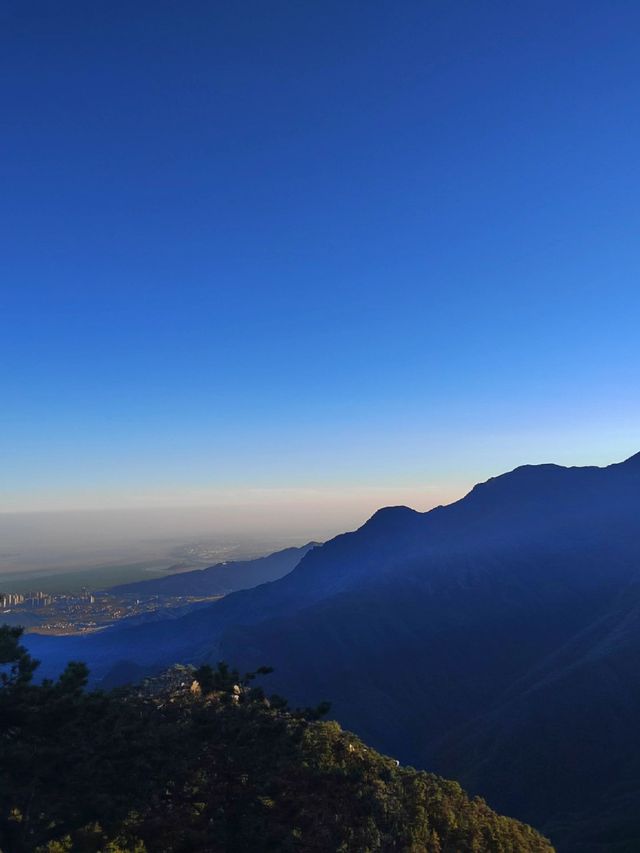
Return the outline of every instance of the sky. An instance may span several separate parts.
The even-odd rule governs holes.
[[[640,451],[640,138],[640,4],[634,2],[474,1],[332,2],[37,2],[8,0],[0,6],[0,512],[163,510],[161,527],[171,527],[169,508],[208,508],[221,525],[233,515],[236,527],[292,523],[299,535],[353,527],[380,505],[403,502],[421,510],[457,498],[476,482],[524,463],[608,464]]]

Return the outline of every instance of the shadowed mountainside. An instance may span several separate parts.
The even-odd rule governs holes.
[[[468,798],[459,785],[425,772],[399,767],[396,761],[379,754],[334,722],[320,722],[330,706],[291,708],[282,696],[268,695],[254,683],[258,672],[242,674],[224,664],[194,668],[178,665],[128,690],[85,692],[87,671],[83,664],[70,663],[58,680],[33,685],[34,663],[19,643],[21,631],[0,625],[0,848],[7,853],[60,853],[64,851],[108,851],[112,853],[248,852],[323,853],[330,851],[413,851],[423,853],[554,853],[550,844],[530,827],[492,811],[480,798]]]
[[[320,544],[316,542],[310,542],[303,546],[287,548],[262,557],[240,561],[227,561],[205,568],[142,581],[114,586],[110,591],[116,594],[152,596],[198,596],[223,595],[233,591],[251,588],[261,584],[279,579],[294,569],[307,552]]]
[[[421,514],[402,506],[380,510],[358,531],[340,536],[307,554],[296,569],[281,580],[239,593],[172,623],[114,629],[84,640],[51,644],[29,637],[34,654],[55,655],[59,665],[71,656],[86,660],[113,684],[173,662],[230,659],[249,669],[267,661],[275,666],[274,687],[303,704],[331,695],[336,717],[378,748],[405,761],[458,779],[498,808],[544,829],[563,851],[632,851],[640,832],[635,814],[640,813],[640,749],[635,734],[640,705],[636,662],[640,659],[640,454],[618,465],[566,469],[556,465],[525,466],[476,486],[462,501]]]

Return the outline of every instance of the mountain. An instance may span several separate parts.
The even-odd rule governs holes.
[[[234,594],[171,623],[115,629],[84,639],[45,645],[40,638],[28,638],[34,653],[52,654],[55,667],[71,657],[88,660],[97,677],[117,682],[171,663],[226,659],[247,670],[266,663],[275,667],[274,687],[302,705],[330,697],[336,719],[379,749],[401,760],[459,780],[494,806],[544,830],[561,851],[627,851],[638,850],[640,802],[640,744],[635,734],[640,712],[640,455],[609,467],[524,466],[479,485],[458,502],[421,514],[403,506],[381,509],[363,527],[311,550],[291,573],[276,582]]]
[[[172,597],[185,596],[204,596],[223,595],[230,592],[249,588],[278,579],[293,570],[307,552],[320,544],[316,542],[311,542],[301,547],[292,547],[258,558],[248,560],[222,562],[207,568],[170,575],[163,577],[115,586],[109,591],[117,594],[124,595]]]
[[[5,666],[0,686],[0,845],[6,853],[33,851],[90,851],[174,853],[181,851],[274,853],[325,853],[329,851],[414,851],[424,853],[469,853],[487,851],[518,853],[554,853],[549,843],[529,826],[496,814],[481,799],[467,797],[458,784],[425,772],[398,766],[396,761],[377,753],[334,722],[322,722],[327,706],[292,710],[281,696],[268,696],[255,683],[256,673],[241,674],[224,665],[196,669],[180,665],[125,691],[85,692],[87,672],[82,664],[70,663],[57,681],[32,684],[34,665],[19,642],[21,632],[0,626],[0,648]]]

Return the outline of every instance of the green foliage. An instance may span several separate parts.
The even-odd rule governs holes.
[[[198,683],[203,694],[215,692],[223,694],[232,694],[242,688],[248,688],[258,675],[267,675],[274,670],[269,667],[261,667],[255,672],[249,672],[242,677],[237,669],[232,669],[224,662],[219,662],[215,670],[208,664],[203,664],[193,672],[193,677]]]
[[[19,643],[20,631],[0,628],[2,663],[10,669],[0,691],[0,850],[6,853],[79,851],[83,853],[178,853],[182,851],[228,851],[300,853],[391,851],[437,853],[551,851],[551,846],[530,827],[497,815],[480,799],[469,800],[459,786],[430,774],[398,767],[395,762],[376,753],[334,722],[319,721],[327,706],[291,711],[281,697],[268,698],[253,679],[269,670],[243,675],[223,664],[194,671],[201,693],[184,688],[152,694],[141,689],[105,693],[84,691],[88,674],[83,664],[71,663],[56,682],[32,683],[34,664]]]
[[[29,683],[35,670],[39,663],[31,658],[24,647],[20,645],[19,641],[23,631],[18,627],[5,626],[0,629],[0,687],[25,685]]]

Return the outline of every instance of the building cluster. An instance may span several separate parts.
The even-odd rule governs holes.
[[[34,608],[45,607],[50,605],[54,602],[54,597],[43,592],[35,592],[33,593],[29,593],[25,598],[24,604],[29,607]]]
[[[45,592],[29,592],[25,594],[18,592],[0,592],[0,607],[4,608],[11,607],[46,607],[54,602],[53,596]]]
[[[25,602],[25,597],[23,594],[15,593],[0,593],[0,607],[6,608],[22,604]]]
[[[96,600],[95,595],[88,590],[84,586],[80,595],[75,597],[80,601],[92,604],[94,604]]]
[[[84,586],[80,591],[51,593],[40,591],[19,593],[15,592],[0,592],[0,615],[4,612],[15,611],[16,615],[31,613],[34,618],[28,621],[30,631],[46,634],[62,634],[85,633],[103,628],[125,618],[153,613],[161,608],[156,596],[146,600],[132,600],[130,596],[118,596],[104,590],[93,593]],[[168,598],[161,603],[163,608],[191,603],[191,599],[177,597],[175,600]]]
[[[17,606],[21,606],[27,608],[36,608],[49,606],[53,603],[54,599],[52,595],[39,591],[35,592],[30,592],[26,594],[16,593],[0,593],[0,606],[4,609]]]

